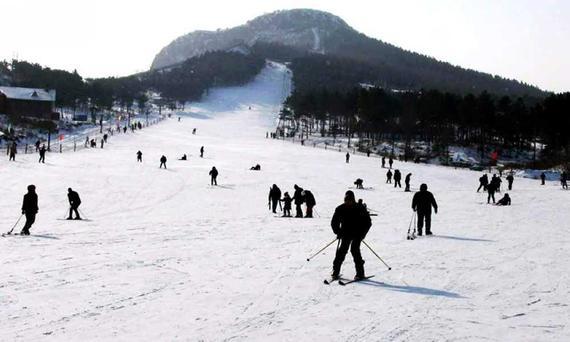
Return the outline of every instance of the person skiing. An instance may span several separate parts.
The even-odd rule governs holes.
[[[541,181],[541,185],[545,185],[545,182],[546,176],[544,172],[542,172],[540,176]]]
[[[17,146],[16,142],[13,142],[10,147],[9,150],[9,161],[15,161],[15,157],[17,153]]]
[[[346,163],[349,163],[350,157],[350,155],[348,151],[345,156],[346,160]]]
[[[431,228],[431,211],[433,206],[436,215],[438,211],[438,207],[434,197],[432,193],[426,190],[428,189],[427,184],[421,184],[420,191],[415,193],[412,202],[412,209],[417,213],[418,217],[417,224],[418,236],[422,236],[422,231],[425,220],[426,231],[426,235],[432,235]]]
[[[196,128],[193,128],[192,133],[194,136],[196,133]]]
[[[210,170],[209,174],[211,177],[211,185],[216,185],[217,187],[217,181],[218,171],[215,166]]]
[[[140,150],[136,153],[137,157],[137,162],[141,162],[142,164],[142,153]]]
[[[160,159],[160,167],[158,168],[162,168],[163,165],[165,169],[167,169],[166,164],[167,159],[163,154]]]
[[[286,193],[285,191],[283,199],[279,199],[284,203],[283,210],[283,217],[291,217],[291,207],[292,199],[287,191]]]
[[[38,197],[36,193],[36,189],[35,185],[29,185],[27,188],[28,192],[24,195],[23,199],[22,210],[22,214],[26,216],[26,221],[24,226],[21,231],[20,235],[30,235],[29,230],[35,221],[36,215],[39,210],[38,205]]]
[[[371,219],[365,207],[356,203],[355,196],[352,191],[346,191],[343,203],[336,208],[331,221],[331,228],[339,240],[339,246],[337,249],[333,265],[332,279],[339,279],[341,267],[349,248],[351,252],[354,262],[356,271],[355,280],[361,279],[365,278],[364,263],[360,250],[360,245],[371,227]]]
[[[77,192],[72,190],[72,188],[68,188],[68,199],[70,204],[69,215],[67,219],[68,220],[72,220],[73,218],[73,212],[75,212],[75,220],[81,220],[81,218],[78,211],[78,208],[81,203],[80,197],[79,196]]]
[[[492,179],[490,183],[487,187],[488,196],[487,203],[489,204],[491,198],[493,201],[494,204],[495,202],[495,197],[494,195],[497,189],[497,182]],[[495,178],[494,176],[493,178]]]
[[[393,162],[393,158],[391,155],[389,158],[389,168],[392,169]]]
[[[307,190],[304,190],[302,194],[303,197],[306,205],[306,211],[305,218],[312,218],[313,216],[313,208],[316,204],[316,201],[311,191]]]
[[[413,173],[408,173],[405,178],[405,192],[410,192],[410,181],[412,174]]]
[[[45,143],[39,150],[39,157],[40,155],[38,162],[45,163],[45,158],[46,150]]]
[[[499,200],[496,204],[496,205],[501,206],[510,206],[511,204],[511,199],[508,193],[505,193],[503,198]]]
[[[296,206],[296,215],[295,217],[299,218],[303,218],[303,214],[301,206],[303,204],[304,200],[303,195],[302,196],[303,189],[295,184],[294,187],[295,190],[293,198],[295,206]]]
[[[391,185],[392,181],[392,176],[393,174],[390,169],[389,169],[387,173],[386,172],[386,176],[387,178],[386,183],[390,183]]]
[[[514,178],[512,173],[508,173],[510,174],[506,177],[506,179],[508,182],[508,189],[509,191],[512,190],[512,186],[514,179]]]
[[[482,187],[484,191],[488,190],[486,189],[489,183],[489,180],[487,174],[485,174],[479,178],[480,185],[479,186],[477,190],[478,193]]]
[[[382,168],[385,168],[385,156],[382,156],[381,160],[382,166]]]
[[[201,146],[200,151],[200,157],[203,158],[204,150],[204,146]]]
[[[275,184],[274,183],[270,189],[268,197],[268,205],[271,209],[273,213],[276,213],[277,205],[278,204],[280,199],[281,199],[281,191],[277,185]]]
[[[363,189],[363,180],[359,178],[353,183],[355,184],[357,189]]]
[[[563,189],[568,189],[567,180],[568,176],[566,171],[565,171],[563,172],[562,172],[560,177],[561,185]]]
[[[394,187],[400,187],[401,189],[401,174],[399,170],[397,168],[394,172]]]

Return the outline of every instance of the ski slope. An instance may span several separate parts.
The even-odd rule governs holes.
[[[348,165],[341,153],[264,138],[275,125],[275,115],[291,84],[286,68],[275,63],[267,68],[248,86],[213,90],[201,103],[192,103],[179,123],[175,118],[135,133],[111,137],[104,149],[85,149],[74,153],[48,154],[44,166],[37,163],[36,155],[18,155],[14,164],[0,157],[0,202],[1,230],[8,230],[20,214],[21,200],[28,184],[36,184],[40,209],[31,237],[0,237],[0,341],[484,341],[570,341],[569,193],[553,182],[541,187],[536,180],[515,178],[511,208],[486,205],[486,194],[475,192],[480,173],[428,165],[394,162],[404,175],[412,171],[412,190],[425,181],[438,201],[440,212],[432,218],[435,236],[408,241],[404,238],[411,216],[411,194],[387,185],[379,159],[353,156]],[[366,240],[393,268],[389,272],[363,245],[366,273],[376,275],[371,281],[344,286],[322,284],[331,271],[334,245],[308,263],[305,259],[334,238],[329,225],[332,213],[356,178],[363,178],[365,190],[354,190],[377,214]],[[273,216],[267,209],[268,189],[274,183],[292,195],[294,183],[312,191],[317,199],[315,219],[287,219]],[[83,199],[81,210],[90,221],[67,222],[67,187],[75,188]],[[219,170],[218,187],[209,186],[208,172],[213,165]],[[341,272],[350,279],[355,273],[350,254]],[[168,156],[168,170],[158,168],[161,154]],[[136,163],[136,151],[143,151],[143,164]],[[205,158],[199,158],[199,146],[205,146]],[[262,171],[248,171],[258,162]],[[190,160],[177,161],[184,152]]]

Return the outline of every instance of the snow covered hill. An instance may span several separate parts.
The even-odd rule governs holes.
[[[82,150],[75,153],[48,154],[45,166],[37,163],[35,155],[18,155],[16,163],[0,160],[0,212],[3,230],[8,230],[18,217],[22,197],[28,184],[36,184],[40,209],[31,237],[0,237],[0,341],[167,341],[182,340],[227,341],[568,341],[570,337],[568,225],[570,214],[566,205],[570,192],[560,190],[555,182],[542,187],[534,180],[516,178],[510,207],[487,206],[485,194],[475,192],[479,173],[427,165],[395,162],[404,175],[411,171],[413,190],[427,182],[441,209],[433,218],[433,237],[407,241],[405,237],[411,215],[411,194],[387,185],[378,159],[355,156],[346,164],[344,154],[265,138],[266,132],[272,130],[279,105],[290,88],[290,76],[282,65],[271,64],[248,86],[213,90],[201,103],[193,103],[186,113],[148,129],[111,138],[105,149]],[[358,176],[364,180],[365,190],[354,190],[374,211],[373,226],[366,240],[393,268],[390,272],[364,247],[366,273],[377,275],[371,281],[347,286],[323,285],[322,281],[330,272],[335,246],[308,263],[306,257],[335,238],[329,227],[330,215]],[[314,192],[317,202],[315,219],[287,219],[273,216],[267,209],[267,189],[274,183],[291,193],[295,183]],[[65,221],[68,186],[76,189],[84,200],[80,209],[90,221]],[[209,185],[208,170],[215,165],[220,172],[217,188]],[[348,255],[342,274],[352,278],[355,269]],[[158,168],[161,154],[168,156],[168,170]],[[136,163],[136,151],[142,150],[144,163]],[[200,145],[205,147],[204,159],[198,157]],[[177,161],[184,152],[189,155],[189,161]],[[248,171],[257,162],[262,171]]]

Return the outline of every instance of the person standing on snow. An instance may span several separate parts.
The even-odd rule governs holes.
[[[10,147],[9,150],[9,161],[15,161],[15,157],[17,153],[17,146],[16,142],[13,142]]]
[[[494,196],[497,189],[497,182],[492,180],[491,180],[490,184],[487,186],[488,198],[487,203],[489,204],[491,198],[493,201],[494,204],[495,202],[495,196]]]
[[[311,191],[307,190],[304,190],[302,194],[303,197],[306,205],[306,211],[305,218],[312,218],[313,216],[313,208],[316,204],[316,200]]]
[[[210,170],[209,174],[211,177],[211,185],[216,185],[217,187],[217,181],[218,171],[215,166]]]
[[[72,220],[73,218],[73,212],[75,212],[75,220],[81,220],[81,218],[78,211],[78,208],[81,203],[80,197],[79,196],[77,192],[72,190],[72,188],[68,188],[68,199],[70,204],[69,215],[67,219],[68,220]]]
[[[292,199],[287,191],[286,193],[285,191],[283,199],[280,199],[280,201],[284,202],[283,211],[283,217],[291,217],[291,207]]]
[[[276,184],[273,184],[270,190],[268,197],[268,204],[270,207],[273,213],[276,213],[276,209],[279,202],[281,198],[281,191]]]
[[[514,179],[513,175],[511,172],[506,178],[506,179],[508,182],[508,189],[509,191],[512,190],[512,186]]]
[[[399,170],[397,168],[394,172],[394,187],[400,187],[401,189],[401,174]]]
[[[345,156],[346,162],[347,163],[349,163],[350,157],[350,155],[348,151]]]
[[[427,184],[421,184],[420,191],[415,193],[412,202],[412,209],[417,213],[418,217],[417,224],[418,236],[422,236],[422,231],[425,220],[426,231],[426,235],[432,235],[431,228],[431,211],[433,206],[434,211],[437,215],[438,210],[438,206],[432,193],[426,190],[428,189]]]
[[[38,205],[38,197],[35,190],[36,189],[35,185],[30,185],[26,188],[28,189],[27,195],[26,193],[23,198],[22,210],[22,214],[26,216],[26,221],[24,226],[20,234],[23,235],[30,235],[29,230],[35,221],[36,215],[39,210]]]
[[[165,169],[167,169],[166,164],[167,159],[163,154],[162,157],[160,159],[160,167],[158,168],[162,168],[163,165]]]
[[[354,262],[356,271],[355,279],[361,279],[365,277],[364,262],[361,255],[360,246],[371,226],[371,219],[365,207],[356,203],[355,196],[352,191],[346,191],[344,199],[344,203],[336,208],[331,221],[331,227],[334,233],[340,240],[333,264],[332,279],[339,279],[342,264],[349,249],[350,249]]]
[[[204,146],[201,146],[200,151],[200,157],[203,158],[204,150]]]
[[[488,190],[486,189],[489,183],[488,177],[487,174],[485,174],[479,178],[480,185],[479,186],[477,190],[478,193],[482,187],[484,191]]]
[[[142,164],[142,153],[140,150],[136,153],[137,157],[137,162],[141,162]]]
[[[391,155],[389,158],[389,168],[392,169],[393,161],[393,159]]]
[[[408,173],[405,178],[405,192],[410,192],[410,181],[412,173]]]
[[[303,189],[295,184],[294,187],[295,190],[293,198],[295,206],[296,206],[296,215],[295,217],[299,218],[303,218],[303,214],[301,206],[303,204],[304,200],[303,195],[302,196]]]
[[[546,176],[544,172],[542,172],[540,176],[541,181],[541,185],[545,185],[545,182]]]
[[[390,183],[391,185],[392,181],[392,175],[393,175],[390,169],[389,169],[387,173],[386,172],[386,176],[387,178],[386,183]]]
[[[385,168],[385,156],[382,156],[381,160],[382,166],[382,168]]]
[[[563,189],[568,189],[567,180],[568,176],[566,171],[565,171],[563,172],[562,172],[560,177],[561,185]]]
[[[45,143],[39,150],[39,154],[40,158],[39,158],[38,162],[45,163],[45,158],[46,150]]]

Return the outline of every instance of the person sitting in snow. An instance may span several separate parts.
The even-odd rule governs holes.
[[[503,198],[500,199],[496,204],[496,205],[501,206],[510,206],[511,204],[511,199],[508,193],[505,193]]]
[[[257,165],[251,167],[250,170],[254,170],[258,171],[261,170],[261,166],[259,164],[255,164]]]
[[[187,155],[186,154],[182,154],[184,155],[178,160],[186,161],[187,159]]]

